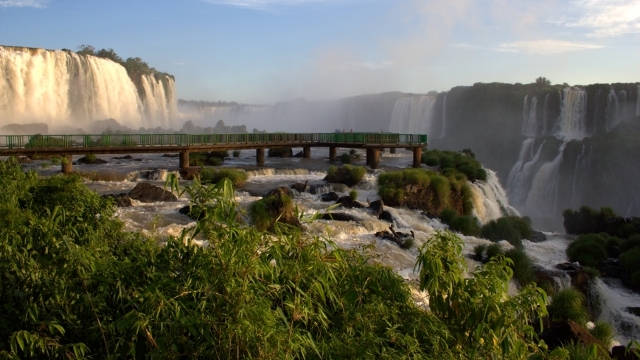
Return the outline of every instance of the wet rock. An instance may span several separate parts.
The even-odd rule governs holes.
[[[23,164],[27,163],[31,163],[32,162],[31,158],[30,158],[26,156],[19,158],[19,162]]]
[[[89,165],[104,164],[109,162],[108,161],[98,158],[90,159],[92,158],[88,159],[87,158],[86,156],[77,160],[77,161],[78,164]]]
[[[333,191],[338,192],[344,193],[349,192],[350,188],[350,187],[344,184],[336,183],[329,183]]]
[[[339,183],[351,187],[360,182],[353,179],[351,174],[351,170],[344,167],[336,168],[335,174],[332,176],[327,175],[324,179],[326,181],[330,181],[333,183]]]
[[[289,197],[293,197],[294,195],[293,191],[290,188],[286,187],[280,187],[275,189],[274,189],[267,192],[263,197],[277,196],[279,197],[283,194]]]
[[[197,167],[190,167],[188,168],[180,169],[179,172],[180,175],[183,180],[192,180],[197,176],[199,176],[201,168]]]
[[[336,202],[336,204],[341,204],[343,207],[348,208],[363,208],[367,206],[355,200],[354,200],[349,196],[344,196],[339,198]]]
[[[394,222],[394,219],[391,213],[385,210],[386,211],[382,211],[378,216],[378,219],[392,223]]]
[[[126,193],[121,193],[119,194],[114,194],[102,195],[103,198],[109,198],[113,199],[117,207],[129,207],[133,206],[131,199]]]
[[[300,193],[305,192],[307,188],[308,180],[303,184],[304,183],[295,183],[291,185],[291,188],[299,192]]]
[[[385,231],[377,232],[374,235],[379,238],[392,241],[399,245],[400,247],[404,248],[408,248],[412,246],[415,237],[413,231],[409,232],[411,233],[396,232],[393,226],[389,226],[389,231]]]
[[[141,171],[139,173],[139,178],[141,179],[155,181],[161,181],[165,180],[167,174],[167,170],[165,169],[159,169],[155,168],[157,169],[152,169]]]
[[[571,342],[579,342],[588,346],[595,344],[599,347],[602,352],[608,353],[608,348],[591,334],[588,330],[570,319],[566,321],[552,323],[550,328],[544,331],[539,337],[542,341],[543,339],[550,349],[560,347]]]
[[[322,215],[321,219],[325,220],[344,221],[355,221],[359,220],[359,219],[352,215],[344,213],[339,212],[336,212],[332,213],[326,213]]]
[[[168,201],[170,202],[177,201],[177,197],[170,192],[165,190],[158,186],[147,183],[139,183],[129,192],[128,196],[132,199],[147,203],[152,202]]]
[[[382,199],[380,199],[369,203],[369,209],[371,209],[376,215],[380,215],[384,210],[384,204]]]
[[[126,156],[118,157],[114,157],[111,159],[122,160],[130,160],[134,158],[130,155],[124,155]]]
[[[532,242],[539,242],[546,241],[547,239],[546,235],[540,231],[532,230],[532,236],[530,240]]]
[[[612,359],[623,360],[636,360],[640,359],[640,357],[636,355],[632,352],[626,350],[628,349],[624,346],[620,345],[618,346],[614,346],[611,351],[611,357]]]
[[[254,207],[252,206],[252,211],[256,211],[260,221],[256,223],[256,218],[253,218],[255,227],[262,231],[267,230],[272,228],[276,222],[284,223],[298,227],[302,226],[298,218],[295,214],[293,205],[290,199],[292,191],[289,187],[281,187],[270,191],[261,200],[257,200],[263,203],[262,206]],[[266,221],[263,219],[269,219]]]
[[[304,155],[302,151],[301,151],[297,153],[293,156],[295,157],[302,158]]]
[[[601,276],[606,277],[615,278],[619,278],[623,277],[624,273],[622,268],[619,263],[618,259],[611,258],[604,261],[601,266],[598,267],[598,269],[601,274]]]
[[[628,307],[627,306],[626,311],[639,317],[640,317],[640,307]]]
[[[170,158],[175,158],[179,157],[179,153],[174,153],[176,154],[165,154],[161,157]]]
[[[335,201],[339,199],[339,195],[335,192],[328,192],[330,193],[323,194],[321,197],[321,201],[326,202]]]

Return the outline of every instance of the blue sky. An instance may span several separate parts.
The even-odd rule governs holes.
[[[270,103],[298,98],[325,99],[395,90],[418,93],[447,90],[456,85],[470,85],[476,82],[530,82],[542,75],[557,83],[582,84],[640,81],[640,0],[254,0],[0,0],[0,44],[58,49],[67,48],[75,50],[79,44],[90,44],[97,48],[112,48],[124,58],[138,55],[156,69],[175,75],[179,97],[185,99],[237,101],[247,103]]]

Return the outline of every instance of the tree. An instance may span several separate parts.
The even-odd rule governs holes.
[[[123,62],[122,58],[118,55],[116,54],[114,50],[110,48],[111,49],[102,49],[95,53],[95,56],[103,58],[109,59],[117,63],[122,64]]]
[[[79,50],[75,53],[82,55],[95,55],[95,50],[96,50],[93,46],[89,45],[82,44],[77,47],[78,49]]]
[[[544,77],[538,77],[537,79],[536,77],[535,83],[539,85],[551,85],[551,81],[548,79]]]

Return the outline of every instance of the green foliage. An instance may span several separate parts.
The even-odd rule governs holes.
[[[429,166],[435,166],[439,165],[441,170],[449,169],[449,171],[465,175],[468,180],[474,182],[477,180],[486,181],[487,177],[486,170],[483,169],[481,164],[475,159],[475,155],[471,149],[465,149],[460,152],[434,150],[425,151],[422,155],[422,162]]]
[[[451,224],[451,221],[457,216],[457,212],[454,210],[450,208],[446,208],[440,212],[439,217],[442,222],[446,224]]]
[[[487,259],[491,259],[500,255],[501,255],[505,254],[502,248],[498,243],[493,243],[495,244],[490,244],[486,249],[486,255]]]
[[[356,155],[356,151],[355,149],[351,149],[349,152],[349,154],[353,156]]]
[[[619,249],[620,253],[623,253],[634,248],[640,247],[640,234],[631,235],[628,239],[621,241],[619,245]]]
[[[344,164],[351,164],[352,162],[352,157],[350,154],[346,153],[345,153],[340,156],[340,161]]]
[[[352,186],[361,181],[366,173],[366,168],[359,166],[353,166],[346,164],[339,168],[331,166],[328,170],[326,178],[327,182],[337,182],[346,184]]]
[[[507,296],[509,280],[513,274],[509,266],[510,260],[500,257],[493,258],[484,266],[477,269],[471,278],[465,277],[465,265],[462,256],[463,242],[451,232],[438,232],[420,248],[416,266],[420,273],[420,289],[429,292],[429,307],[432,313],[446,325],[453,337],[451,347],[460,349],[463,354],[462,358],[492,358],[499,354],[514,356],[516,352],[520,352],[520,357],[525,358],[532,352],[536,352],[535,332],[530,324],[534,319],[540,319],[546,315],[546,296],[542,290],[533,286],[523,287],[518,295],[511,297]],[[444,355],[440,358],[450,358]]]
[[[601,321],[597,321],[594,328],[590,330],[590,333],[599,340],[606,346],[610,346],[609,345],[613,339],[613,329],[610,324]]]
[[[484,256],[487,246],[486,244],[479,244],[475,246],[473,250],[475,255],[476,259],[482,260]]]
[[[97,159],[95,154],[93,154],[89,153],[91,154],[86,154],[84,158],[86,162],[91,164],[96,162]]]
[[[248,177],[246,171],[239,169],[224,168],[220,169],[203,168],[200,172],[200,177],[203,182],[207,182],[216,183],[223,179],[229,179],[234,187],[242,186],[247,181]]]
[[[581,265],[596,268],[600,263],[608,258],[608,254],[606,248],[606,238],[602,236],[594,234],[580,235],[577,240],[573,241],[568,247],[566,251],[567,255],[572,262],[579,262]]]
[[[476,236],[480,234],[480,227],[476,218],[471,216],[465,215],[455,216],[451,221],[449,225],[451,230],[461,233],[468,236]]]
[[[268,151],[268,157],[291,157],[293,156],[293,152],[292,148],[288,147],[279,147],[277,148],[269,148]]]
[[[585,306],[585,302],[584,295],[579,290],[572,288],[566,288],[561,291],[554,297],[553,297],[551,305],[547,308],[552,321],[561,321],[572,320],[584,327],[589,319],[589,315]]]
[[[233,153],[233,157],[239,157],[241,153],[241,151],[239,150],[234,150]]]
[[[208,152],[189,152],[189,165],[192,166],[205,166],[203,165],[218,166],[223,163],[225,157],[229,155],[227,151],[212,151]]]
[[[509,243],[517,248],[522,248],[522,239],[531,239],[532,231],[528,222],[523,218],[516,216],[507,216],[489,222],[482,227],[481,232],[482,237],[495,242],[496,241],[507,240]]]
[[[637,229],[640,229],[640,218],[633,218],[629,220],[617,215],[610,207],[603,207],[598,211],[583,205],[577,212],[567,208],[563,213],[564,221],[564,226],[567,232],[571,234],[585,234],[606,233],[612,236],[620,238],[627,238],[636,234],[640,235]]]
[[[514,249],[507,250],[504,254],[505,257],[512,260],[511,268],[513,271],[513,278],[516,279],[521,286],[525,286],[529,284],[534,282],[535,276],[533,268],[533,264],[531,260],[524,251],[519,249],[513,248]]]
[[[359,193],[355,190],[351,190],[349,193],[349,196],[353,201],[357,200],[358,194]]]
[[[640,286],[640,247],[636,247],[621,254],[619,260],[621,265],[626,272],[631,275],[631,282],[633,286]]]

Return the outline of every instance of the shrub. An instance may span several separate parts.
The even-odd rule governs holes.
[[[402,244],[401,247],[404,249],[410,249],[414,244],[414,239],[412,238],[406,238]]]
[[[621,254],[619,260],[620,264],[627,273],[632,275],[639,271],[640,271],[640,247],[636,247]],[[640,283],[638,283],[633,286],[640,285]]]
[[[469,149],[465,149],[460,153],[449,151],[430,150],[423,153],[421,162],[429,166],[440,166],[441,171],[454,172],[454,173],[463,174],[468,180],[473,182],[477,180],[487,181],[487,174],[480,163],[475,158],[475,154]]]
[[[482,260],[484,255],[485,249],[486,251],[487,245],[485,244],[478,244],[473,249],[475,257],[479,260]]]
[[[611,326],[607,323],[601,321],[597,321],[594,328],[590,332],[595,338],[601,341],[607,348],[613,339],[613,330]]]
[[[531,260],[524,251],[515,248],[508,250],[504,253],[504,256],[512,260],[513,264],[510,265],[513,271],[513,278],[516,279],[521,286],[525,286],[531,283],[535,280],[535,275],[533,269],[533,264]]]
[[[471,216],[465,215],[455,216],[451,221],[449,225],[452,230],[456,231],[468,236],[476,236],[480,234],[480,228],[476,218]]]
[[[281,147],[277,148],[269,148],[268,153],[268,157],[282,157],[284,158],[293,156],[293,152],[292,148],[288,147]]]
[[[450,208],[446,208],[440,212],[439,217],[442,222],[446,224],[450,224],[453,219],[457,216],[457,212],[454,210]]]
[[[619,252],[622,253],[637,247],[640,247],[640,234],[635,234],[626,239],[627,240],[622,240],[619,245]]]
[[[439,165],[439,159],[436,157],[430,156],[432,157],[425,157],[426,154],[423,154],[423,161],[421,161],[427,165],[427,166],[434,167]]]
[[[349,154],[353,156],[356,155],[356,151],[355,149],[351,149],[349,152]]]
[[[605,245],[605,239],[597,234],[592,234],[578,236],[578,239],[571,243],[566,250],[567,255],[572,262],[579,262],[581,265],[596,268],[600,263],[608,258],[608,254]]]
[[[547,307],[548,311],[552,321],[561,321],[572,320],[584,327],[589,320],[589,316],[584,301],[585,301],[584,296],[580,291],[574,288],[566,288],[561,291],[554,297],[553,297],[551,305]]]
[[[345,153],[340,156],[340,161],[344,164],[351,164],[352,162],[352,158],[350,154],[346,153]]]
[[[329,182],[336,182],[343,183],[351,187],[361,181],[366,173],[366,169],[361,166],[353,166],[346,164],[339,168],[331,166],[328,170],[327,175],[325,179]]]
[[[241,151],[239,150],[234,150],[232,154],[233,154],[233,157],[239,157],[241,153]]]
[[[495,242],[495,241],[506,240],[511,244],[517,248],[522,248],[522,239],[530,239],[532,235],[532,230],[526,221],[517,216],[507,216],[489,222],[482,227],[481,232],[482,237]]]
[[[499,244],[495,243],[494,244],[490,244],[486,249],[486,258],[489,260],[499,255],[503,255],[504,253],[501,246]]]
[[[90,154],[86,154],[84,158],[86,162],[91,164],[96,162],[97,158],[95,154],[89,153]]]
[[[354,201],[356,201],[358,196],[358,192],[355,190],[351,190],[349,194],[350,199]]]
[[[223,179],[229,179],[234,186],[241,186],[247,181],[248,177],[247,173],[243,170],[226,168],[215,170],[217,169],[203,168],[200,173],[201,180],[206,182],[217,183]]]

